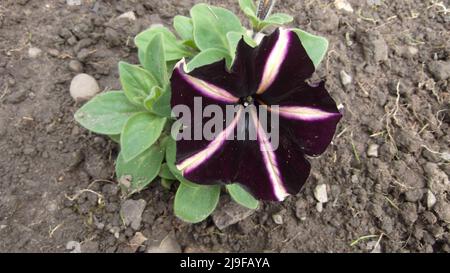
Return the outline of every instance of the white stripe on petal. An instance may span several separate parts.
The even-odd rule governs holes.
[[[182,78],[192,86],[200,93],[207,97],[209,97],[221,101],[225,103],[235,103],[239,101],[239,99],[231,94],[227,91],[223,89],[212,84],[197,78],[191,76],[186,73],[186,64],[183,58],[176,66],[176,67]]]
[[[242,114],[243,110],[244,109],[240,108],[230,125],[226,128],[203,150],[186,159],[176,166],[183,174],[183,175],[195,169],[211,157],[212,157],[214,153],[222,147],[228,138],[234,131]]]
[[[282,179],[280,170],[279,170],[274,150],[268,138],[266,133],[260,123],[257,114],[255,110],[251,110],[252,119],[257,131],[259,146],[260,144],[260,150],[263,155],[263,159],[269,176],[269,180],[271,181],[274,194],[279,201],[283,201],[289,195],[284,187]]]
[[[293,106],[281,106],[273,105],[269,107],[261,102],[261,106],[262,106],[267,108],[270,112],[278,114],[280,116],[290,119],[309,121],[315,121],[322,120],[334,117],[340,115],[339,113],[328,112],[315,108],[311,107]]]
[[[261,82],[258,87],[257,94],[261,94],[265,92],[274,82],[287,55],[289,47],[290,39],[290,31],[286,29],[280,28],[279,32],[279,36],[277,41],[270,54],[265,65],[262,77]]]
[[[308,107],[285,106],[281,106],[283,107],[278,107],[278,110],[274,110],[277,108],[271,108],[271,112],[278,112],[280,116],[285,117],[289,119],[294,119],[308,121],[324,120],[339,115],[338,113],[333,113],[324,111],[316,108]]]

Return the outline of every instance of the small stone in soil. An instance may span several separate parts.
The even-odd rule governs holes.
[[[66,0],[67,5],[72,6],[77,6],[81,5],[81,0]]]
[[[34,47],[30,47],[32,48],[29,48],[28,53],[29,57],[33,59],[36,58],[40,57],[42,54],[42,50],[38,48]]]
[[[172,235],[168,235],[167,237],[163,239],[159,245],[150,245],[146,252],[149,253],[181,253],[181,248],[179,244],[176,240]]]
[[[437,201],[436,197],[432,191],[430,190],[428,190],[427,195],[427,205],[428,209],[430,209],[435,205]]]
[[[335,0],[334,3],[335,7],[339,10],[343,10],[348,12],[353,13],[354,10],[353,9],[350,3],[346,0]]]
[[[368,149],[367,154],[369,157],[373,157],[377,158],[378,156],[379,145],[375,144],[371,144]]]
[[[71,60],[69,63],[69,68],[72,72],[81,73],[83,71],[83,67],[82,63],[76,60]]]
[[[136,232],[132,239],[130,240],[129,245],[132,251],[132,252],[136,252],[139,247],[142,246],[145,241],[147,241],[147,238],[140,232]]]
[[[428,66],[429,69],[434,78],[438,81],[444,80],[442,81],[444,81],[450,78],[450,61],[446,62],[442,61],[432,61]]]
[[[319,202],[316,204],[316,209],[320,214],[323,210],[323,203]]]
[[[450,203],[449,203],[442,199],[437,202],[434,207],[434,210],[440,219],[445,222],[450,223]]]
[[[126,226],[131,226],[134,230],[138,230],[140,227],[142,219],[142,214],[145,208],[146,204],[146,202],[142,199],[138,200],[126,200],[122,205],[120,211],[122,217]]]
[[[344,86],[350,85],[352,82],[352,77],[343,70],[340,72],[340,76],[341,82]]]
[[[282,225],[283,223],[283,218],[281,214],[274,214],[272,217],[273,221],[278,225]]]
[[[318,184],[314,190],[314,195],[318,202],[319,201],[321,203],[326,203],[328,202],[327,189],[326,184],[320,184],[319,186]]]
[[[73,241],[69,241],[66,245],[66,249],[71,251],[69,252],[71,253],[81,253],[81,244],[79,242]]]
[[[117,17],[117,19],[129,19],[127,20],[135,21],[137,19],[135,13],[133,11],[129,11],[129,12],[124,13]]]
[[[95,78],[87,74],[78,74],[78,75],[74,77],[71,83],[70,88],[70,93],[72,97],[75,101],[85,101],[90,99],[100,92],[100,88]]]
[[[243,220],[252,215],[256,211],[243,207],[234,202],[230,201],[222,205],[221,205],[219,209],[215,211],[212,217],[214,223],[221,231],[227,227],[237,223]]]

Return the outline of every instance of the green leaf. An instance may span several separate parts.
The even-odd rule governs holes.
[[[181,41],[178,41],[175,35],[171,31],[164,27],[153,27],[137,35],[135,39],[135,43],[139,49],[145,50],[146,47],[157,34],[162,34],[164,43],[166,61],[170,61],[179,60],[185,57],[189,57],[194,55],[194,52]]]
[[[122,153],[119,154],[116,165],[116,174],[119,179],[124,176],[131,176],[131,190],[141,190],[151,183],[158,175],[160,171],[162,162],[164,158],[164,149],[158,145],[153,145],[152,147],[146,150],[138,156],[132,160],[128,161],[125,160]]]
[[[235,184],[227,185],[226,188],[234,201],[239,204],[250,209],[255,209],[258,207],[259,203],[256,199],[239,184]]]
[[[193,32],[194,26],[193,28],[193,23],[191,18],[184,16],[178,15],[174,17],[174,19],[173,26],[180,37],[185,41],[193,41],[194,39]]]
[[[152,87],[156,86],[158,83],[152,74],[138,66],[129,64],[124,62],[120,62],[119,65],[120,80],[125,93],[129,101],[137,105],[141,105],[146,97],[148,96],[150,91]]]
[[[239,42],[243,37],[247,44],[253,47],[255,47],[257,46],[256,42],[245,33],[241,32],[229,32],[228,34],[227,32],[227,37],[229,44],[230,49],[230,53],[233,59],[235,58],[237,47]]]
[[[329,42],[323,37],[318,36],[311,34],[299,29],[291,29],[297,33],[306,51],[313,62],[316,68],[317,68],[325,56],[328,49]]]
[[[158,116],[170,118],[171,116],[171,106],[170,102],[171,98],[171,92],[168,86],[165,90],[164,90],[159,87],[154,87],[156,88],[153,88],[150,95],[145,99],[144,104],[145,108],[154,114],[158,115]]]
[[[175,176],[173,175],[168,166],[167,163],[163,163],[165,164],[162,164],[161,169],[159,175],[162,178],[169,180],[177,180]]]
[[[293,21],[293,17],[287,14],[281,13],[277,13],[270,16],[265,20],[261,23],[268,25],[283,25],[289,23]]]
[[[191,223],[197,223],[202,221],[206,219],[215,209],[218,203],[220,194],[220,185],[208,186],[200,186],[193,188],[181,183],[178,189],[175,197],[174,206],[175,215],[184,221]]]
[[[258,17],[257,18],[256,12],[251,9],[247,7],[243,9],[244,12],[247,16],[248,17],[253,28],[255,30],[258,32],[261,30],[257,27],[260,25],[261,21]]]
[[[161,134],[163,129],[166,122],[166,118],[159,117],[148,113],[138,113],[131,117],[126,123],[123,129],[121,137],[121,146],[122,150],[121,153],[125,161],[129,161],[133,159],[149,148],[157,141]]]
[[[159,84],[159,86],[166,86],[169,80],[167,74],[168,74],[166,62],[164,46],[163,41],[163,37],[161,33],[160,33],[155,35],[155,36],[150,42],[147,46],[145,50],[145,54],[141,55],[140,54],[142,66],[149,71],[155,77]]]
[[[120,144],[120,134],[116,134],[118,135],[109,135],[110,139],[117,143],[118,144]]]
[[[206,4],[196,4],[191,10],[191,15],[194,27],[194,35],[195,41],[198,47],[201,51],[211,48],[221,49],[228,52],[229,50],[228,42],[226,36],[228,32],[232,31],[243,32],[243,28],[237,16],[229,10],[223,8],[211,6]]]
[[[176,178],[179,181],[186,186],[194,188],[200,186],[199,184],[196,184],[184,178],[180,171],[179,171],[175,165],[176,157],[176,141],[171,137],[169,137],[167,141],[166,155],[166,159],[167,165],[172,173]]]
[[[144,101],[144,105],[146,109],[152,112],[154,103],[159,99],[163,92],[163,90],[161,87],[157,86],[156,86],[151,89],[150,93]]]
[[[162,178],[161,179],[161,184],[165,189],[170,190],[171,186],[176,182],[173,180],[169,180]]]
[[[128,101],[124,93],[120,91],[112,91],[104,93],[98,95],[88,102],[74,114],[75,120],[89,130],[99,134],[112,135],[120,134],[127,120],[133,115],[143,110],[143,109],[134,105]]]
[[[248,11],[251,11],[251,14],[255,16],[256,16],[256,10],[257,8],[253,0],[239,0],[239,5],[242,11],[247,14]]]
[[[212,48],[204,50],[197,55],[188,63],[187,67],[188,71],[190,71],[194,70],[194,69],[205,65],[214,63],[223,59],[226,59],[227,63],[227,64],[231,65],[232,60],[231,57],[228,52],[221,49]]]

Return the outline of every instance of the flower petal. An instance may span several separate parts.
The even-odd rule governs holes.
[[[186,64],[184,60],[181,60],[176,66],[172,78],[172,86],[175,99],[180,96],[183,97],[181,103],[183,103],[187,95],[193,95],[189,97],[192,98],[195,96],[202,96],[216,101],[219,103],[235,103],[239,101],[239,98],[234,96],[228,91],[207,81],[188,74],[186,73],[185,68]],[[185,89],[194,94],[182,94],[185,90]]]
[[[229,137],[234,134],[238,123],[242,115],[242,107],[237,113],[235,117],[231,123],[223,131],[219,133],[217,137],[213,140],[203,149],[185,158],[178,163],[177,167],[181,172],[184,175],[188,174],[193,171],[214,155],[218,151],[222,148]],[[182,154],[182,152],[178,154]]]
[[[250,112],[249,128],[251,126],[257,133],[257,140],[247,140],[241,141],[237,139],[222,141],[223,138],[216,143],[212,143],[204,150],[199,152],[188,158],[181,161],[178,165],[181,168],[185,168],[183,173],[186,178],[196,183],[203,184],[213,184],[222,183],[226,184],[239,183],[244,185],[257,199],[277,201],[283,200],[290,194],[295,194],[299,191],[309,175],[310,169],[310,164],[304,157],[303,153],[296,145],[286,138],[283,138],[278,149],[272,149],[269,139],[265,131],[260,125],[255,112]]]
[[[300,84],[304,83],[305,80],[311,77],[315,70],[314,65],[303,46],[297,34],[291,30],[280,28],[276,31],[263,39],[260,45],[256,50],[255,64],[256,81],[258,85],[256,88],[256,93],[261,94],[265,93],[275,95],[278,93],[288,92]]]
[[[269,101],[272,106],[277,104],[278,108],[274,107],[269,107],[270,111],[280,116],[280,127],[285,131],[279,133],[288,135],[291,139],[301,147],[305,153],[311,156],[316,156],[322,154],[329,145],[336,131],[336,127],[342,116],[337,107],[335,102],[331,97],[325,88],[325,83],[323,82],[315,86],[311,86],[306,83],[287,93],[276,97],[269,96],[265,94],[260,98],[264,101]]]

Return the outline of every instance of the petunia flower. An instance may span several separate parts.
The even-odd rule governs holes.
[[[171,79],[172,93],[171,106],[184,105],[194,110],[194,98],[201,98],[204,107],[215,104],[225,110],[227,105],[238,106],[232,122],[225,124],[226,128],[213,139],[190,140],[184,139],[177,141],[177,150],[176,165],[185,178],[195,183],[208,185],[217,184],[240,183],[258,199],[279,201],[283,200],[289,195],[298,193],[309,176],[311,166],[305,156],[317,156],[323,153],[331,142],[341,115],[334,101],[326,90],[324,81],[312,86],[305,81],[311,77],[315,70],[314,64],[308,56],[297,34],[289,29],[280,28],[270,35],[266,36],[258,46],[252,49],[243,39],[238,44],[236,58],[231,69],[227,69],[225,60],[198,68],[188,73],[184,60],[177,64]],[[252,107],[248,116],[244,114],[246,107],[259,106],[266,107],[271,115],[279,115],[279,146],[275,149],[271,149],[267,130],[260,123],[257,107]],[[255,130],[257,135],[255,140],[248,139],[242,140],[238,139],[239,122],[245,119],[245,130]],[[199,122],[192,119],[193,126],[197,126]],[[209,119],[203,118],[203,123]]]

